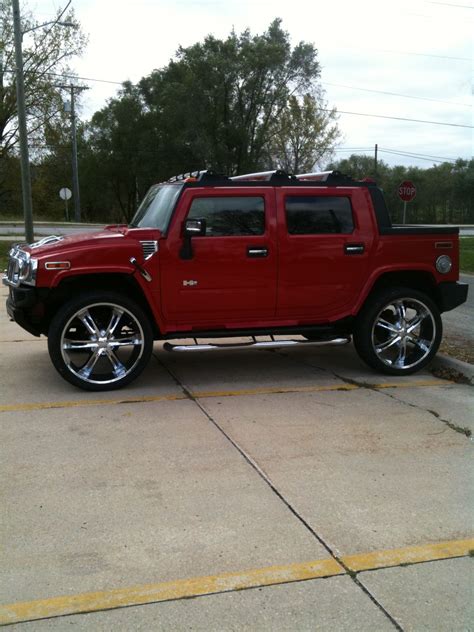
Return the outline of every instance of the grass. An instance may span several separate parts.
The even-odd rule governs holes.
[[[6,241],[0,241],[0,273],[3,273],[3,270],[5,270],[7,266],[8,254],[12,244],[12,242]],[[1,284],[1,279],[0,282]]]
[[[460,240],[460,268],[462,272],[474,273],[474,237],[461,237]]]

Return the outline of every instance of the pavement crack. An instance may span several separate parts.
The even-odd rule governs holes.
[[[214,418],[201,402],[192,392],[178,377],[171,368],[167,365],[154,353],[153,355],[160,365],[166,370],[177,386],[179,386],[188,399],[195,403],[204,415],[225,438],[239,453],[243,458],[254,470],[257,474],[295,517],[311,534],[323,547],[336,562],[343,568],[345,572],[351,579],[385,616],[399,632],[405,632],[396,620],[357,577],[357,573],[348,567],[342,559],[305,519],[276,486],[271,479],[258,464],[224,429]]]

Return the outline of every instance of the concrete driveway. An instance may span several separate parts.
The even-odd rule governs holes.
[[[62,381],[50,364],[44,339],[36,339],[8,321],[3,307],[0,313],[1,371],[0,419],[3,502],[0,622],[20,630],[154,630],[468,630],[473,628],[473,481],[471,432],[474,424],[473,387],[437,379],[427,372],[404,378],[386,378],[361,365],[352,347],[293,349],[289,351],[234,351],[171,355],[157,343],[152,361],[140,379],[124,391],[93,394],[82,392]]]

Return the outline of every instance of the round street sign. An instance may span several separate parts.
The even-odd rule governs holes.
[[[64,200],[68,200],[71,199],[72,195],[71,189],[64,187],[60,189],[59,194],[60,198]]]
[[[398,194],[402,201],[409,202],[413,200],[416,195],[416,188],[412,181],[407,180],[401,183],[398,188]]]

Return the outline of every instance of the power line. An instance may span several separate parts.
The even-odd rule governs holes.
[[[426,124],[474,129],[474,126],[460,124],[426,120],[407,118],[409,117],[397,117],[386,115],[345,111],[337,109],[337,113],[342,114],[367,117],[378,118],[408,122],[414,122]],[[124,84],[115,81],[103,80],[80,77],[55,73],[43,73],[48,75],[86,81],[97,81],[120,85]],[[331,113],[333,110],[322,108],[318,108],[319,111]],[[6,69],[3,71],[13,73],[14,71],[10,69]]]
[[[379,52],[394,54],[414,56],[428,57],[432,58],[453,60],[471,62],[470,58],[459,57],[439,55],[434,54],[422,53],[410,52],[396,51],[386,50],[382,50]]]
[[[43,73],[35,71],[26,70],[24,74],[40,74],[44,76],[59,77],[63,79],[67,79],[87,81],[119,85],[122,86],[124,82],[120,82],[109,80],[102,79],[83,77],[78,76],[59,73],[47,72]],[[16,72],[11,69],[4,69],[3,72],[13,74]]]
[[[425,120],[415,119],[403,117],[397,117],[385,115],[381,115],[365,113],[352,112],[340,110],[336,108],[336,114],[343,114],[367,117],[379,118],[393,120],[413,122],[436,125],[445,126],[464,128],[474,129],[474,126],[470,125],[466,125],[453,123],[448,123],[436,121]],[[328,112],[332,112],[332,110],[322,108],[318,108],[318,110]]]
[[[403,152],[399,152],[386,150],[379,148],[379,151],[382,153],[410,158],[414,160],[421,160],[431,162],[431,163],[436,162],[434,163],[450,162],[454,164],[455,161],[448,159],[441,159],[427,158],[420,156],[414,156],[410,154],[407,154]]]
[[[360,91],[400,97],[433,102],[464,107],[472,108],[472,106],[468,104],[464,104],[435,99],[424,97],[390,92],[370,89],[329,82],[322,82],[322,85],[340,87]]]
[[[455,4],[443,2],[429,0],[429,3],[432,4],[448,6],[457,8],[470,9],[474,9],[474,6],[469,5],[465,5]]]
[[[446,157],[429,155],[422,153],[414,152],[410,152],[406,150],[401,150],[390,148],[383,148],[383,150],[390,152],[399,152],[403,151],[404,155],[416,157],[421,157],[419,156],[426,158],[439,159],[449,161],[455,161],[458,159],[454,158],[450,158]]]

